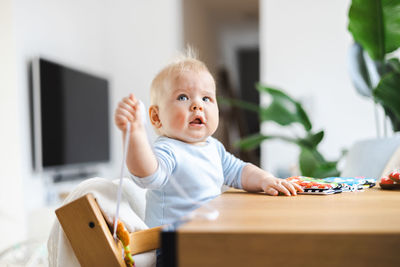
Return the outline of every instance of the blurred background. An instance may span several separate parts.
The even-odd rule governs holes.
[[[145,0],[102,1],[88,0],[2,0],[0,4],[0,231],[0,252],[28,239],[45,243],[54,218],[53,209],[58,206],[63,196],[89,175],[112,179],[118,178],[122,155],[121,135],[113,124],[113,112],[119,100],[132,92],[148,106],[150,81],[160,69],[189,44],[198,50],[200,59],[207,64],[217,81],[219,97],[241,99],[257,105],[268,103],[269,98],[255,89],[256,82],[282,89],[300,102],[312,121],[314,130],[324,129],[325,134],[319,150],[328,158],[337,159],[343,149],[350,147],[356,141],[376,137],[373,102],[358,95],[352,84],[348,70],[348,51],[353,41],[347,29],[350,1],[308,0],[295,1],[287,0]],[[108,81],[109,160],[99,163],[37,170],[34,166],[34,158],[31,87],[32,62],[40,57],[67,67],[104,78]],[[216,134],[229,151],[282,177],[296,174],[299,151],[297,147],[278,140],[265,142],[258,148],[250,151],[240,151],[234,144],[242,137],[262,131],[269,134],[296,133],[298,126],[283,128],[273,123],[260,124],[257,114],[227,105],[220,105],[220,126]],[[54,181],[59,174],[67,173],[61,181]]]

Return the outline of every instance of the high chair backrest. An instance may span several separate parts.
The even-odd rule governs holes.
[[[106,221],[95,199],[92,194],[87,194],[67,204],[56,210],[57,217],[69,241],[78,260],[83,267],[100,266],[126,266],[123,257],[122,242],[115,242],[110,231]],[[130,234],[131,239],[130,248],[133,255],[159,248],[159,235],[162,227],[157,227],[135,232]]]

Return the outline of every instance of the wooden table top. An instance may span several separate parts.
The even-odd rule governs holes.
[[[283,196],[269,196],[262,193],[252,193],[236,190],[226,192],[209,203],[209,207],[218,210],[220,214],[216,220],[210,221],[198,218],[186,223],[178,228],[177,233],[217,232],[222,233],[233,233],[237,232],[248,233],[298,233],[302,234],[313,233],[345,233],[368,233],[373,234],[400,233],[400,191],[383,190],[377,187],[355,192],[347,192],[331,195],[301,195],[289,197]],[[207,207],[201,207],[198,212],[207,212]]]
[[[174,231],[163,233],[163,252],[166,256],[165,261],[170,266],[190,267],[213,266],[217,267],[226,266],[232,267],[245,265],[254,267],[275,266],[373,266],[399,266],[398,251],[400,244],[400,191],[386,191],[377,187],[362,191],[347,192],[331,195],[301,195],[289,197],[283,196],[269,196],[262,193],[248,193],[240,190],[228,191],[197,210],[197,213],[207,212],[210,207],[219,211],[219,217],[212,221],[200,218],[196,218],[177,226]]]

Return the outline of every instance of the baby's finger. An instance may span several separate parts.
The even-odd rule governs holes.
[[[123,109],[122,108],[117,110],[116,115],[122,116],[126,118],[128,122],[133,122],[135,118],[134,113],[127,111],[129,110]]]
[[[290,196],[291,195],[289,190],[284,186],[280,183],[278,183],[273,186],[273,187],[280,192],[286,195],[286,196]]]
[[[137,102],[136,98],[132,98],[129,96],[124,98],[123,98],[122,102],[132,107],[136,107],[138,104],[138,100]]]
[[[291,183],[296,189],[298,192],[304,192],[303,188],[299,185],[295,183]]]
[[[128,98],[135,106],[138,105],[139,101],[137,99],[132,92],[128,97]]]
[[[290,191],[291,195],[297,195],[297,193],[295,188],[292,183],[286,182],[288,181],[283,181],[282,184],[284,186]]]
[[[130,93],[128,97],[130,99],[134,102],[137,102],[135,95],[132,93]]]
[[[124,109],[133,114],[135,111],[135,107],[125,102],[121,102],[118,104],[118,108],[120,109]]]
[[[120,128],[121,130],[125,130],[126,125],[128,121],[126,117],[125,116],[116,114],[115,117],[115,122],[119,129]]]
[[[275,189],[271,187],[269,187],[269,188],[265,190],[265,194],[266,193],[270,195],[274,196],[278,195],[279,192]]]

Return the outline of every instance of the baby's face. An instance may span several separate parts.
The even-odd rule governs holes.
[[[209,72],[205,71],[197,72],[187,71],[177,77],[171,81],[171,88],[162,93],[159,105],[159,118],[162,126],[159,129],[162,134],[168,137],[180,140],[187,143],[198,144],[202,143],[217,130],[219,119],[218,108],[216,98],[216,90],[214,80]]]

